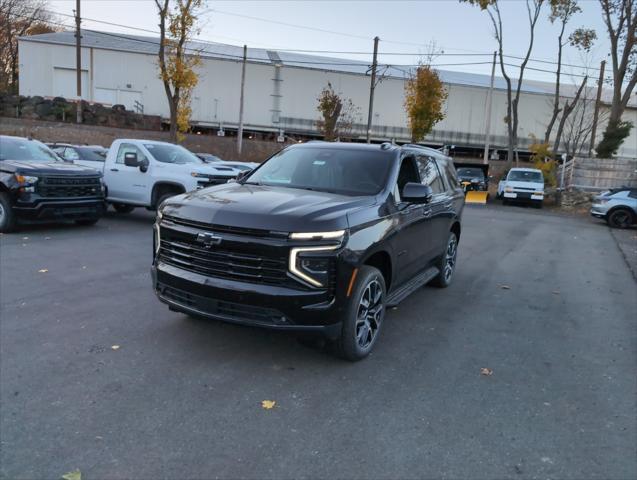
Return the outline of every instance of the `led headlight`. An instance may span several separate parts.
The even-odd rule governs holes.
[[[191,172],[191,176],[196,178],[200,178],[208,180],[209,178],[209,174],[202,173],[198,172]]]
[[[316,287],[326,287],[328,283],[331,259],[328,252],[336,250],[342,245],[345,238],[346,230],[336,230],[338,231],[316,232],[306,232],[290,233],[289,238],[292,240],[299,240],[325,243],[327,244],[321,245],[294,247],[290,249],[289,264],[289,271],[295,276]]]
[[[340,245],[331,245],[333,246],[310,247],[303,247],[293,248],[290,250],[289,265],[289,269],[292,274],[316,287],[323,287],[327,286],[329,275],[330,258],[321,255],[322,252],[329,252],[337,249]]]
[[[28,176],[20,174],[14,174],[15,178],[18,184],[25,186],[33,185],[38,182],[38,177],[34,176]]]

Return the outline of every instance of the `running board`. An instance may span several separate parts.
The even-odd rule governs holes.
[[[387,307],[395,307],[408,296],[429,282],[439,274],[439,269],[436,267],[431,267],[419,274],[395,291],[390,294],[386,302]]]

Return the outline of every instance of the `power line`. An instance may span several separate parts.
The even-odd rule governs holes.
[[[324,33],[333,33],[360,38],[369,39],[367,37],[311,27],[286,23],[273,20],[221,11],[216,9],[210,9],[206,12],[213,12],[278,24],[320,31]],[[309,49],[297,49],[275,48],[274,50],[283,52],[298,53],[337,54],[366,55],[371,55],[372,52],[362,51],[311,50]],[[156,35],[160,35],[160,33],[154,30],[101,20],[84,17],[81,20],[112,26],[114,26]],[[454,56],[461,57],[482,56],[489,57],[492,53],[447,53],[443,52],[433,56]],[[405,52],[378,52],[382,56],[422,56],[419,53]],[[599,67],[589,67],[565,63],[561,66],[568,67],[599,71]],[[73,18],[75,16],[56,11],[43,9],[42,11],[50,14]],[[534,62],[553,65],[557,65],[558,62],[547,60],[530,58],[529,61]],[[217,45],[220,43],[204,39],[194,39],[198,42],[205,44]],[[504,54],[503,57],[523,61],[524,57]],[[421,46],[423,45],[407,42],[402,42],[383,40],[386,43],[391,43],[408,44]],[[535,68],[538,71],[548,73],[555,73],[555,72]],[[327,64],[337,64],[339,63],[325,62]],[[100,33],[106,33],[108,32],[93,31]],[[65,24],[60,26],[68,27]],[[319,63],[317,62],[307,62],[310,63]]]

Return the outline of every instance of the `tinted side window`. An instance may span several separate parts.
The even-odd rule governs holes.
[[[441,176],[435,161],[433,158],[424,156],[417,156],[417,163],[421,178],[423,184],[430,186],[434,195],[442,193],[446,190]]]
[[[447,184],[448,184],[451,190],[455,189],[460,187],[460,185],[455,168],[451,161],[442,162],[444,166],[441,170],[445,176],[447,180]],[[440,164],[439,162],[439,166],[443,166]]]
[[[633,198],[637,198],[637,190],[630,190],[628,194],[629,197]]]
[[[145,160],[146,158],[144,154],[136,145],[124,143],[120,145],[117,156],[116,163],[120,164],[124,164],[124,157],[125,153],[130,153],[128,152],[136,153],[138,160]]]

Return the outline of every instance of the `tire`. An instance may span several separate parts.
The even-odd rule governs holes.
[[[113,206],[116,212],[122,214],[127,214],[132,212],[135,208],[136,207],[131,205],[118,203],[113,203]]]
[[[83,226],[90,226],[94,225],[99,221],[99,217],[95,217],[97,218],[85,219],[77,220],[74,222],[78,225]]]
[[[615,228],[621,229],[630,227],[633,224],[634,220],[632,212],[628,209],[624,208],[616,208],[609,213],[607,217],[607,223],[610,227]]]
[[[454,232],[450,232],[444,253],[441,256],[436,265],[439,270],[439,274],[431,281],[431,285],[440,288],[446,288],[452,283],[457,257],[458,240],[457,236]]]
[[[161,195],[158,199],[155,205],[155,209],[158,209],[161,204],[167,199],[180,194],[181,193],[169,192],[171,193],[166,193]]]
[[[342,318],[342,328],[340,337],[336,342],[336,350],[339,356],[350,361],[358,361],[366,357],[372,350],[382,329],[386,310],[386,285],[383,276],[379,270],[373,267],[365,265],[359,269],[354,290],[350,298],[350,302]]]
[[[15,230],[16,221],[14,212],[12,207],[12,203],[8,193],[4,192],[0,192],[0,233],[9,233]]]

